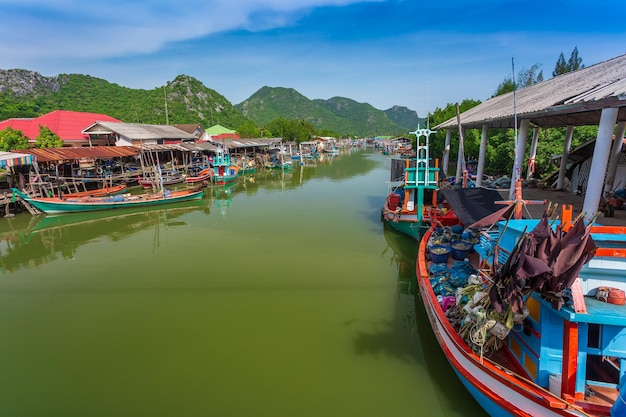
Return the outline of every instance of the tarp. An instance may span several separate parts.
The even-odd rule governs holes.
[[[462,189],[443,189],[438,192],[447,201],[463,224],[468,226],[473,224],[489,215],[502,209],[503,205],[494,203],[497,201],[503,201],[502,197],[496,190],[479,188],[466,188]]]
[[[33,161],[32,155],[10,152],[0,152],[0,168],[7,167],[19,166],[24,165],[31,165]]]

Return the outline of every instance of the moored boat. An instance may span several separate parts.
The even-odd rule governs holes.
[[[205,168],[201,170],[197,173],[197,174],[185,177],[185,182],[188,184],[192,184],[201,183],[204,181],[210,181],[213,174],[213,171],[209,168]]]
[[[152,178],[146,177],[138,179],[139,184],[145,189],[157,189],[163,186],[169,186],[185,182],[185,176],[179,173],[166,173],[166,174]]]
[[[102,197],[116,195],[126,192],[128,188],[126,184],[122,184],[110,186],[106,185],[104,187],[95,189],[61,194],[64,198],[87,197]]]
[[[417,139],[417,151],[414,158],[391,159],[391,182],[401,182],[388,195],[382,209],[382,219],[387,222],[395,229],[417,240],[430,226],[430,210],[437,207],[438,174],[439,173],[438,160],[432,167],[429,155],[429,135],[434,132],[427,128],[423,129],[418,128],[415,132]]]
[[[434,222],[420,242],[416,271],[422,300],[438,342],[458,377],[479,404],[492,416],[621,416],[626,414],[625,395],[620,393],[626,369],[626,307],[624,302],[626,259],[626,228],[585,224],[581,218],[571,222],[571,211],[563,210],[560,220],[551,219],[549,212],[540,220],[514,219],[510,215],[512,208],[506,207],[467,227],[458,219],[455,231]],[[469,249],[452,260],[446,252],[452,252],[454,240],[470,244]]]
[[[119,195],[104,197],[78,197],[74,198],[56,197],[43,198],[30,196],[17,189],[13,188],[12,193],[18,196],[31,205],[43,212],[50,214],[73,212],[79,212],[125,208],[150,206],[154,206],[171,203],[201,199],[203,195],[203,191],[189,190],[173,191],[165,190],[161,193],[132,195],[128,194]]]
[[[220,147],[217,151],[212,161],[213,173],[212,177],[213,181],[216,185],[224,185],[237,179],[239,168],[231,162],[231,158],[226,149]]]

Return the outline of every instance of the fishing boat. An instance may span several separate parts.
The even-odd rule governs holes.
[[[155,206],[172,203],[201,199],[203,195],[203,191],[189,190],[173,191],[165,190],[159,193],[134,195],[126,194],[104,197],[77,197],[73,198],[57,197],[49,197],[43,198],[30,196],[17,189],[13,188],[12,193],[36,208],[41,211],[50,214],[104,210],[150,206]]]
[[[572,220],[571,207],[563,207],[558,219],[554,217],[556,210],[548,208],[541,219],[519,219],[520,205],[518,201],[477,220],[465,212],[467,207],[452,205],[452,214],[458,209],[465,216],[448,216],[448,226],[434,220],[419,245],[416,273],[422,300],[437,341],[458,377],[478,403],[490,416],[626,416],[626,309],[624,293],[626,289],[626,227],[604,226],[584,221],[582,217]]]
[[[185,176],[177,172],[168,172],[161,175],[162,176],[156,175],[152,178],[148,177],[139,178],[138,180],[140,185],[145,189],[157,189],[163,186],[169,186],[185,182]]]
[[[219,147],[212,161],[213,173],[213,182],[217,185],[224,185],[237,179],[239,168],[231,162],[230,156],[225,148]]]
[[[122,184],[110,186],[106,185],[104,187],[91,190],[80,191],[69,193],[64,193],[62,194],[64,198],[87,197],[102,197],[116,195],[126,192],[128,188],[126,184]]]
[[[242,155],[238,160],[236,164],[238,168],[238,175],[251,174],[255,174],[257,171],[256,165],[254,159],[251,157],[246,155]]]
[[[438,174],[439,173],[438,160],[435,160],[435,166],[430,166],[429,147],[429,134],[436,133],[428,128],[422,129],[418,128],[414,133],[417,137],[417,148],[415,157],[409,158],[397,158],[391,159],[391,178],[392,190],[387,196],[382,211],[382,220],[389,223],[393,228],[417,240],[430,225],[430,210],[437,207]]]
[[[185,182],[188,184],[194,184],[201,183],[205,181],[210,181],[213,174],[213,171],[209,168],[204,168],[195,174],[190,176],[185,177]]]

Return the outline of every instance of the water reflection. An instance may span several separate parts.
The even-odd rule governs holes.
[[[100,211],[59,215],[19,216],[1,223],[0,236],[0,267],[5,272],[13,272],[23,268],[34,268],[60,258],[72,259],[79,247],[96,239],[105,237],[113,241],[118,241],[150,228],[155,228],[155,245],[158,245],[160,227],[177,227],[186,223],[177,219],[182,215],[191,211],[201,211],[206,208],[203,200],[172,204],[160,209],[150,207],[109,211]]]
[[[360,355],[367,354],[378,356],[384,354],[389,355],[401,361],[415,363],[421,361],[418,353],[409,341],[416,332],[416,320],[412,302],[416,289],[415,264],[417,245],[415,240],[395,231],[384,222],[384,236],[387,244],[381,253],[381,258],[389,260],[390,264],[395,264],[397,271],[397,301],[394,306],[394,317],[390,320],[358,324],[369,329],[358,331],[355,340],[355,352]],[[349,322],[345,324],[351,326],[358,323]]]

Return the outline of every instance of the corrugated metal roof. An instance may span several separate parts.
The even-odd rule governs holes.
[[[147,140],[170,139],[196,139],[195,135],[186,132],[172,125],[161,125],[137,124],[118,122],[101,122],[99,121],[90,126],[82,132],[86,134],[117,134],[131,140]]]
[[[626,121],[626,54],[607,61],[549,79],[518,90],[514,93],[512,92],[489,99],[477,106],[464,112],[460,116],[462,126],[468,128],[479,128],[486,124],[493,128],[513,128],[515,111],[518,119],[529,119],[535,125],[542,127],[561,127],[569,125],[595,125],[599,123],[602,108],[619,107],[618,121]],[[457,118],[454,117],[436,126],[435,129],[458,128]]]
[[[131,146],[99,146],[95,147],[75,147],[53,148],[35,148],[19,150],[20,153],[30,154],[34,156],[38,162],[60,161],[67,160],[74,160],[86,158],[111,158],[133,156],[139,154],[139,149]]]
[[[0,122],[0,131],[8,126],[20,131],[33,142],[39,134],[40,125],[47,127],[60,137],[64,141],[69,142],[76,141],[85,142],[88,138],[81,130],[99,120],[106,121],[119,122],[119,120],[104,114],[85,112],[79,112],[63,110],[56,110],[36,118],[20,119],[10,119]]]
[[[257,138],[243,139],[239,139],[231,139],[224,141],[225,145],[230,148],[256,147],[270,146],[274,144],[282,142],[282,138]]]

